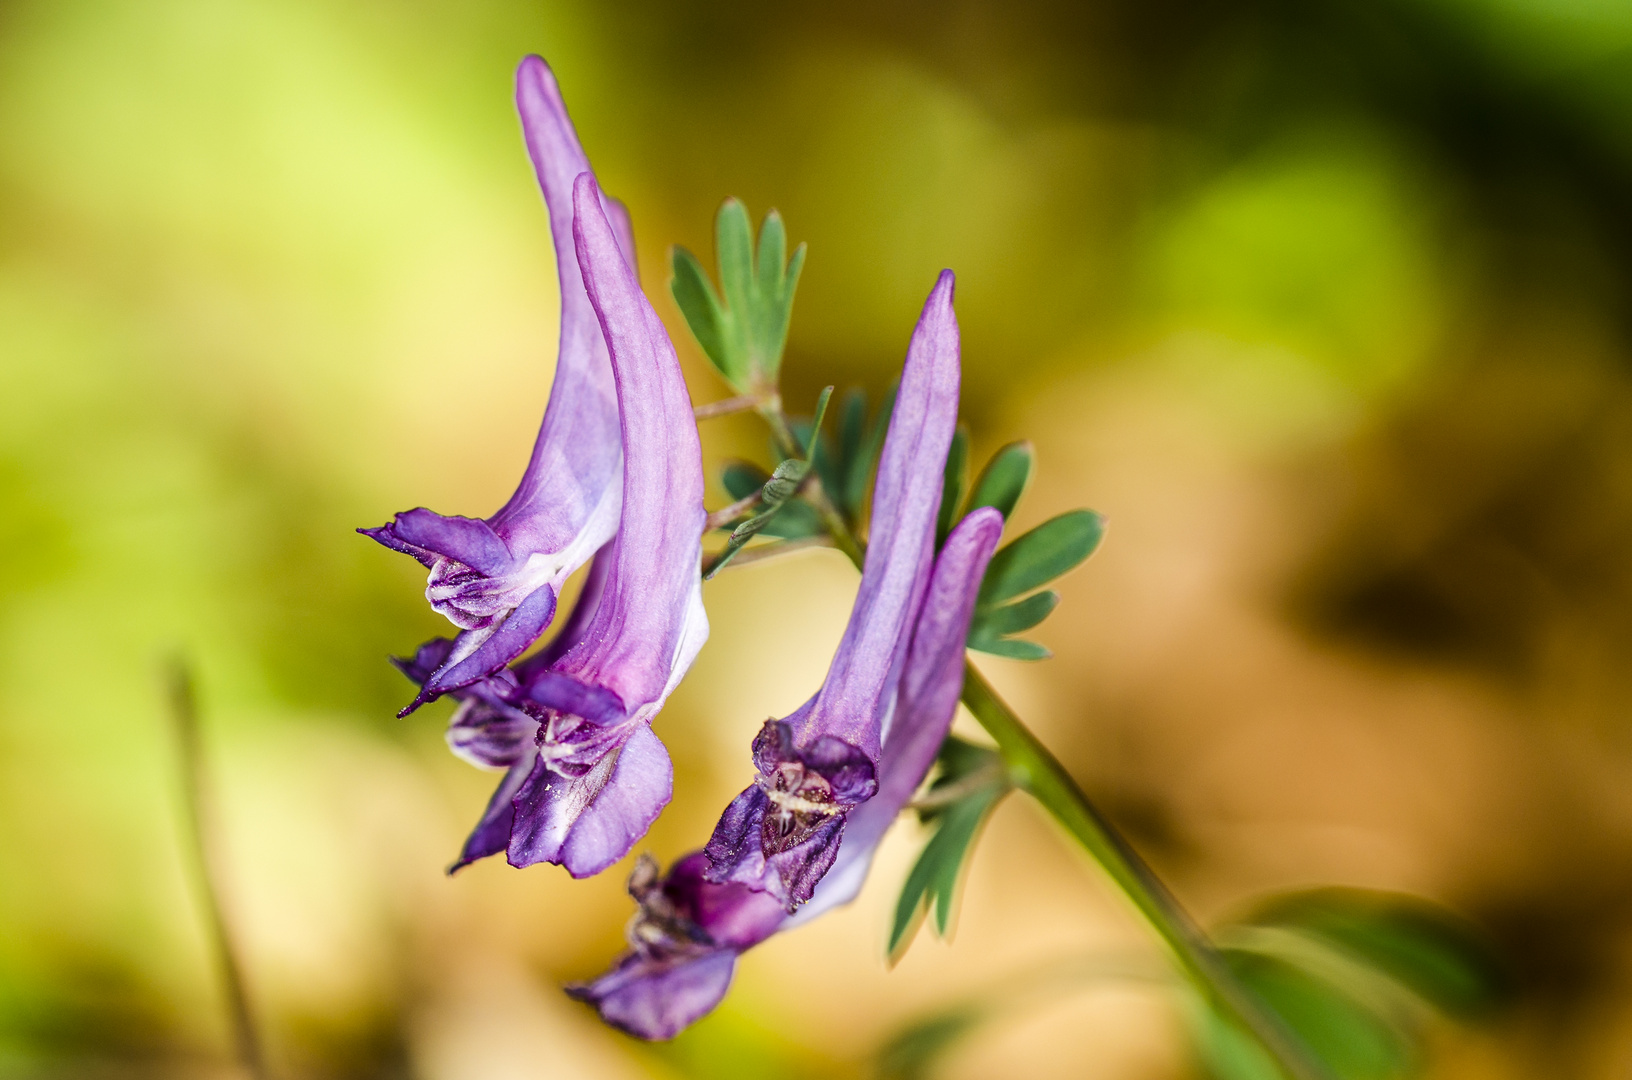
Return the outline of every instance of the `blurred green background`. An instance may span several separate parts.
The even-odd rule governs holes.
[[[492,784],[441,747],[446,703],[394,721],[410,687],[384,661],[446,628],[423,604],[421,570],[350,532],[414,505],[480,516],[498,507],[519,477],[549,386],[556,306],[552,244],[510,106],[514,63],[533,50],[552,62],[603,184],[632,207],[645,282],[681,348],[698,402],[722,396],[665,293],[667,245],[709,253],[712,211],[726,194],[778,209],[811,249],[784,369],[795,408],[825,384],[886,386],[936,270],[955,267],[976,459],[1017,436],[1035,440],[1041,468],[1020,525],[1084,504],[1110,515],[1110,536],[1040,633],[1056,660],[980,663],[1202,917],[1225,918],[1268,891],[1324,882],[1403,890],[1446,902],[1484,927],[1510,965],[1516,998],[1497,1023],[1433,1033],[1427,1067],[1439,1077],[1616,1077],[1632,1068],[1632,5],[1609,0],[1046,0],[795,4],[402,0],[2,0],[0,21],[0,1077],[233,1076],[223,1009],[190,872],[160,670],[178,652],[197,669],[231,911],[277,1074],[288,1077],[848,1076],[908,1020],[1064,957],[1151,952],[1144,931],[1031,805],[1007,801],[974,857],[955,946],[922,940],[893,972],[882,961],[887,914],[915,846],[904,824],[855,907],[754,952],[722,1012],[671,1046],[648,1049],[605,1029],[556,989],[613,956],[629,911],[620,868],[589,883],[489,863],[441,876]],[[676,799],[647,842],[664,860],[695,846],[746,774],[748,737],[816,687],[844,622],[855,576],[836,554],[811,552],[726,574],[705,588],[715,635],[657,725],[679,769]],[[944,1076],[1181,1077],[1198,1070],[1173,994],[1144,982],[1058,992],[973,1036],[940,1069]],[[704,429],[706,457],[761,453],[762,437],[740,417]]]

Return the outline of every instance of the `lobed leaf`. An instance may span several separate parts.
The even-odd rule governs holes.
[[[742,201],[732,198],[722,203],[715,222],[716,261],[720,286],[716,293],[697,258],[677,246],[671,257],[673,272],[671,292],[703,350],[720,373],[740,393],[757,393],[776,385],[794,297],[806,250],[802,243],[788,260],[786,231],[779,214],[771,210],[763,222],[756,256],[753,225]]]
[[[999,550],[990,562],[979,592],[978,602],[981,607],[989,607],[1030,591],[1055,579],[1081,563],[1097,548],[1104,531],[1104,517],[1092,511],[1078,510],[1062,514],[1040,525]]]
[[[921,917],[932,911],[937,934],[944,937],[949,925],[961,872],[986,814],[1009,789],[1009,781],[1000,756],[995,750],[947,735],[936,754],[935,778],[925,793],[931,804],[918,809],[919,820],[936,828],[905,881],[893,918],[888,949],[891,956],[899,956]],[[949,796],[961,790],[962,794],[942,804],[933,803],[935,796]]]

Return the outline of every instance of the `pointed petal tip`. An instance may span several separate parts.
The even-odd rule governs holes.
[[[996,535],[1002,532],[1005,522],[1003,514],[994,507],[981,507],[965,515],[954,530],[954,534],[965,532]]]
[[[575,213],[580,213],[583,206],[587,200],[599,195],[599,188],[594,173],[586,170],[578,175],[573,182],[573,196]]]
[[[516,80],[518,96],[529,91],[540,92],[552,97],[558,97],[558,90],[553,71],[545,60],[537,54],[528,54],[519,62],[516,73]]]

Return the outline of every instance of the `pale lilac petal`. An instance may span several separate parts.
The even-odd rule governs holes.
[[[902,665],[933,557],[935,525],[940,503],[944,465],[956,427],[960,381],[960,337],[953,307],[954,276],[943,270],[926,303],[910,343],[875,482],[864,568],[851,617],[824,684],[795,737],[804,746],[823,734],[839,737],[876,757],[882,735],[880,727]]]

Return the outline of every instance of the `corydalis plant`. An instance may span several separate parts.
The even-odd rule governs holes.
[[[426,701],[494,674],[531,647],[553,620],[562,583],[612,537],[619,520],[621,443],[617,395],[605,341],[574,253],[572,183],[591,169],[567,113],[552,72],[541,58],[531,55],[521,63],[516,76],[516,100],[528,149],[548,209],[557,258],[561,306],[559,347],[550,398],[532,454],[516,492],[496,514],[486,520],[438,514],[422,507],[400,513],[388,525],[358,530],[390,548],[411,555],[429,569],[426,596],[434,609],[461,630],[404,715]],[[608,199],[603,209],[616,224],[622,261],[634,266],[633,238],[622,205]]]
[[[952,306],[954,282],[950,272],[942,272],[912,336],[874,490],[872,531],[857,599],[827,678],[817,695],[785,720],[768,720],[752,745],[756,779],[725,811],[705,849],[711,882],[733,881],[774,894],[790,912],[809,899],[838,854],[847,815],[877,791],[877,758],[932,562],[944,464],[956,424],[960,369],[958,328]]]

